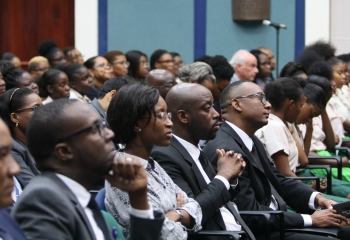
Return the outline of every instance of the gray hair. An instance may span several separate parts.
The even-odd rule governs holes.
[[[202,84],[205,80],[211,80],[214,86],[216,82],[216,80],[212,68],[207,64],[203,62],[197,62],[190,64],[183,67],[178,70],[178,77],[184,82],[190,82],[190,80],[196,80],[198,84]]]
[[[240,50],[239,50],[234,54],[229,62],[233,67],[235,69],[237,64],[239,64],[244,65],[245,63],[245,57],[250,53],[246,50],[242,50],[244,49]]]

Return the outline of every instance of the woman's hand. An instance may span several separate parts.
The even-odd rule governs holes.
[[[176,197],[177,204],[177,208],[179,208],[183,206],[183,205],[187,203],[186,199],[184,197],[184,193],[180,190],[179,190]]]

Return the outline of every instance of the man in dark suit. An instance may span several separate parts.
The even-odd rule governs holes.
[[[208,142],[204,150],[215,168],[218,159],[214,150],[220,148],[227,150],[231,150],[241,153],[246,163],[246,167],[239,179],[240,191],[235,200],[239,210],[280,210],[284,211],[285,226],[288,228],[300,228],[309,226],[320,227],[340,227],[342,223],[347,225],[347,220],[343,216],[336,214],[330,205],[335,203],[302,183],[284,177],[272,166],[262,144],[254,135],[255,131],[268,123],[268,118],[271,106],[266,100],[263,92],[259,86],[248,81],[238,81],[229,85],[223,92],[221,96],[221,105],[223,118],[225,119],[215,139]],[[264,230],[262,221],[256,218],[244,218],[252,230],[257,236],[261,236]],[[279,220],[278,216],[273,216],[273,230],[276,230],[272,237],[278,239]],[[297,211],[304,214],[286,212],[286,206],[287,204]],[[291,235],[286,239],[309,239],[305,236],[302,238],[299,236]],[[307,214],[318,207],[323,207],[328,209],[316,211],[311,215]],[[337,236],[342,236],[343,231],[347,231],[349,227],[343,227]],[[319,235],[316,239],[322,239]]]
[[[152,151],[151,156],[162,166],[177,185],[190,197],[194,198],[200,205],[202,209],[203,215],[202,225],[204,230],[241,230],[241,227],[231,210],[237,212],[231,202],[237,194],[237,177],[246,164],[242,161],[241,156],[231,151],[225,152],[217,150],[219,157],[217,175],[198,145],[200,139],[205,140],[213,139],[220,125],[219,115],[213,107],[213,97],[210,91],[202,85],[190,83],[183,83],[173,87],[169,92],[166,98],[168,111],[172,113],[173,129],[173,136],[169,146],[165,147],[154,147]]]
[[[12,214],[26,234],[29,239],[114,239],[103,217],[94,200],[88,192],[96,181],[103,176],[113,185],[129,193],[131,208],[131,220],[130,239],[155,239],[159,238],[164,216],[150,209],[147,200],[147,176],[143,167],[136,159],[128,158],[122,158],[114,159],[114,147],[111,140],[114,136],[113,132],[105,127],[97,114],[87,104],[67,99],[60,99],[38,109],[34,114],[30,121],[27,134],[28,147],[43,174],[34,178],[24,191],[13,209]]]

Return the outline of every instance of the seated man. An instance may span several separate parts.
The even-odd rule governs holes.
[[[245,80],[254,81],[256,75],[259,71],[257,67],[257,60],[255,56],[249,52],[245,50],[238,50],[233,56],[230,61],[229,63],[231,64],[234,69],[234,74],[231,80],[231,83],[236,82],[234,81]]]
[[[155,239],[159,238],[164,216],[149,209],[147,198],[147,176],[144,169],[138,161],[130,158],[114,160],[114,147],[112,143],[113,132],[105,127],[100,120],[98,114],[86,104],[75,100],[60,99],[36,110],[29,124],[27,135],[28,148],[36,160],[38,167],[42,170],[42,174],[33,180],[25,189],[14,208],[12,214],[29,239],[113,239],[105,221],[93,198],[91,197],[89,192],[95,181],[104,176],[113,185],[129,193],[131,208],[130,239]]]
[[[160,95],[165,99],[167,94],[172,87],[176,84],[175,77],[172,73],[166,70],[162,69],[155,69],[150,71],[147,75],[145,79],[145,84],[156,87],[158,90]]]
[[[264,94],[259,86],[249,81],[238,81],[229,85],[222,93],[221,98],[222,115],[225,120],[217,134],[216,138],[208,142],[204,150],[215,168],[218,160],[216,149],[232,150],[243,155],[244,160],[246,161],[246,167],[239,179],[240,191],[235,199],[238,209],[242,211],[249,210],[280,210],[284,211],[285,228],[320,227],[339,227],[348,223],[346,218],[338,214],[333,210],[331,204],[336,203],[326,198],[309,187],[301,183],[291,179],[286,178],[279,173],[272,165],[261,142],[254,135],[255,131],[267,124],[271,107],[270,103],[266,101]],[[254,218],[244,218],[256,236],[261,236],[264,232],[264,224],[260,219]],[[272,229],[276,231],[272,234],[271,239],[279,239],[279,216],[273,216]],[[341,227],[337,236],[348,240],[348,236],[349,227]],[[315,236],[306,237],[304,234],[302,238],[294,235],[286,235],[286,239],[315,239]],[[287,204],[297,211],[305,214],[286,212]],[[308,215],[309,210],[314,210],[318,207],[325,207],[325,210],[315,211],[312,215]],[[323,239],[319,235],[316,239]]]
[[[193,198],[200,204],[203,214],[202,225],[204,230],[241,230],[241,224],[235,222],[241,220],[231,201],[237,194],[236,187],[238,174],[244,169],[245,163],[242,161],[241,156],[231,151],[227,153],[217,150],[217,152],[220,156],[218,163],[218,173],[217,175],[198,145],[200,139],[210,140],[214,138],[220,124],[219,115],[213,107],[213,98],[211,92],[206,88],[197,84],[187,83],[183,83],[173,87],[169,92],[166,99],[168,110],[172,113],[173,129],[173,136],[170,141],[170,145],[166,147],[159,147],[155,146],[152,151],[151,156],[159,163],[178,186],[189,196]],[[239,219],[234,218],[238,215]]]

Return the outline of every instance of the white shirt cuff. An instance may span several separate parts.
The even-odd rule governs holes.
[[[313,192],[311,196],[310,197],[308,205],[310,209],[315,210],[317,210],[322,209],[318,206],[315,206],[315,197],[319,194],[323,195],[322,193],[318,192]]]
[[[237,182],[234,186],[233,184],[231,185],[230,184],[227,179],[219,175],[217,175],[213,178],[221,180],[224,184],[225,185],[227,190],[231,189],[229,188],[232,187],[230,188],[235,189],[238,183],[238,179],[237,178]]]
[[[135,209],[131,207],[130,208],[130,214],[134,216],[139,218],[150,219],[154,219],[154,215],[152,206],[149,207],[151,208],[147,210],[143,210]]]
[[[304,227],[311,227],[312,225],[312,219],[310,215],[305,214],[301,214],[302,217],[304,221]]]

